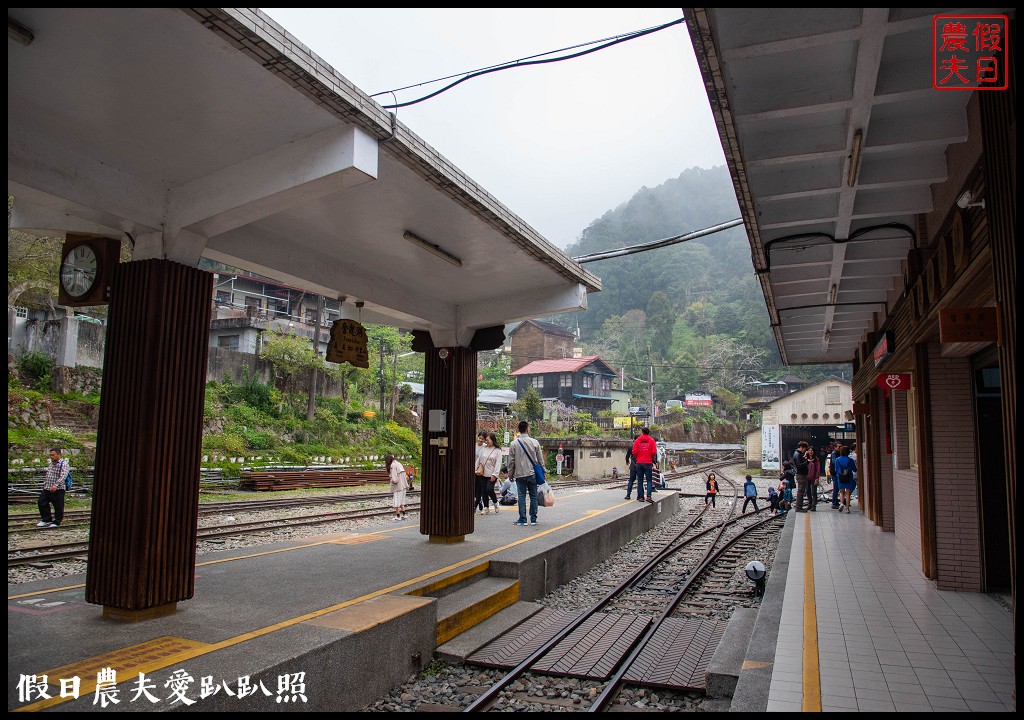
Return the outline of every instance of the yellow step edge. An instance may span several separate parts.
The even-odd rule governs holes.
[[[495,614],[519,601],[519,583],[517,579],[512,585],[485,599],[443,620],[438,622],[436,632],[436,645],[440,646]]]
[[[466,569],[419,588],[410,591],[404,594],[415,596],[430,596],[445,588],[455,584],[474,575],[487,573],[489,569],[489,560],[477,565]]]

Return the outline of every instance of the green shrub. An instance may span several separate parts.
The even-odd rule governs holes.
[[[32,351],[20,357],[17,361],[17,366],[25,385],[34,388],[39,391],[45,392],[50,390],[52,371],[56,362],[40,352]]]
[[[246,446],[252,450],[263,451],[272,449],[278,440],[272,432],[249,429],[243,431],[243,436]]]

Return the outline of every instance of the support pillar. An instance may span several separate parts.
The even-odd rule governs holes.
[[[428,536],[431,542],[448,543],[460,542],[474,530],[474,511],[475,483],[474,474],[477,380],[477,351],[462,347],[440,348],[425,348],[425,363],[420,532]],[[444,410],[446,417],[446,430],[430,431],[430,415],[432,410]]]
[[[212,274],[160,258],[119,264],[114,274],[103,370],[103,392],[99,418],[86,601],[104,606],[104,615],[132,621],[174,612],[176,602],[193,597],[203,412],[212,288]]]

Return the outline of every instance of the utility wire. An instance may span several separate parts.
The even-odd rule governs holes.
[[[578,52],[558,57],[542,59],[532,59],[526,58],[485,68],[465,74],[457,80],[434,92],[414,100],[402,103],[382,106],[390,110],[410,106],[432,98],[472,78],[498,71],[532,65],[552,63],[575,58],[605,49],[614,45],[644,36],[684,22],[684,17],[668,23],[619,36],[601,45]],[[439,79],[406,87],[415,87],[440,81],[449,78]],[[564,49],[571,49],[603,41],[592,41]],[[529,57],[536,58],[556,52],[563,52],[562,49]],[[391,91],[382,91],[370,97],[386,93]]]
[[[729,229],[743,223],[742,218],[738,218],[711,227],[659,240],[618,249],[599,252],[571,258],[576,262],[581,264],[594,261],[629,255],[656,249],[698,238]]]

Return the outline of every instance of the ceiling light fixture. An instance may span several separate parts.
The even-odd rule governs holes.
[[[957,206],[963,209],[978,207],[984,209],[985,205],[984,199],[978,200],[971,190],[965,190],[958,198],[956,202]]]
[[[834,283],[830,288],[828,298],[828,304],[833,305],[836,303],[838,292],[838,285]]]
[[[9,38],[25,46],[30,45],[34,40],[34,33],[28,28],[8,17],[8,26]]]
[[[458,267],[462,267],[462,260],[456,256],[443,249],[438,245],[423,239],[411,232],[405,230],[403,237],[414,244],[444,260]]]
[[[850,156],[850,163],[847,175],[847,183],[849,187],[854,187],[856,183],[858,175],[862,144],[863,140],[863,135],[861,130],[857,130],[854,135],[852,149]]]

